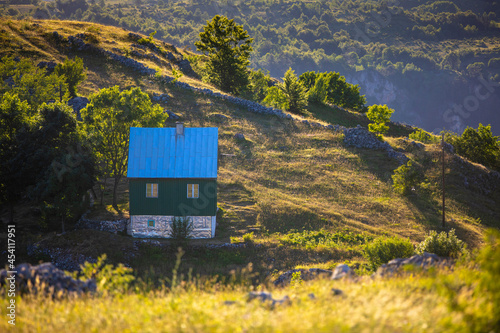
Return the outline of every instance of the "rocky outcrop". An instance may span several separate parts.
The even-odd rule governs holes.
[[[171,97],[167,94],[157,94],[155,93],[150,97],[152,102],[157,103],[167,103],[170,98]]]
[[[500,173],[496,171],[490,170],[484,167],[475,165],[467,160],[457,155],[453,155],[453,160],[454,168],[462,178],[464,186],[465,187],[473,191],[486,195],[490,194],[500,187]]]
[[[79,294],[96,291],[96,284],[94,280],[90,279],[83,281],[74,279],[63,271],[59,269],[53,264],[49,262],[35,266],[25,263],[16,266],[12,271],[17,273],[13,273],[4,269],[0,271],[0,289],[4,288],[9,289],[14,286],[17,293],[42,293],[51,295],[55,297],[70,294]]]
[[[440,257],[434,254],[425,252],[421,255],[415,255],[409,258],[400,259],[400,258],[394,259],[383,265],[379,267],[377,271],[373,276],[376,277],[384,277],[391,276],[397,273],[403,273],[402,267],[409,265],[413,265],[415,267],[419,267],[423,269],[427,269],[431,267],[446,267],[451,268],[455,263],[453,259]]]
[[[37,67],[41,68],[45,68],[46,70],[49,74],[52,73],[57,65],[57,63],[50,61],[48,62],[42,61],[37,64]]]
[[[89,99],[85,97],[81,97],[77,96],[77,97],[72,98],[68,101],[68,105],[72,107],[77,116],[78,121],[82,121],[82,116],[81,118],[80,110],[81,110],[86,107],[89,102]]]
[[[400,164],[404,164],[410,160],[406,155],[401,152],[395,151],[387,142],[379,140],[375,135],[359,125],[354,128],[348,128],[344,129],[344,144],[347,146],[352,146],[358,148],[363,148],[381,150],[385,150],[389,158],[396,159]]]
[[[86,262],[95,263],[98,261],[91,257],[80,254],[73,253],[70,249],[52,248],[48,248],[43,246],[38,243],[36,243],[27,247],[27,252],[28,256],[35,258],[46,258],[53,263],[53,265],[60,269],[67,271],[80,271],[80,265],[82,265]]]

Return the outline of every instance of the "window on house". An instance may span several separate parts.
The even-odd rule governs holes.
[[[188,184],[187,193],[187,197],[190,198],[198,198],[199,196],[199,184]]]
[[[148,227],[155,227],[155,221],[153,219],[149,219],[148,222]]]
[[[146,197],[151,198],[157,198],[158,196],[158,184],[156,183],[147,183],[146,186]]]

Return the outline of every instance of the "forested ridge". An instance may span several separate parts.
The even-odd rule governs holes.
[[[482,78],[500,81],[500,47],[498,38],[500,9],[496,1],[437,1],[405,0],[383,1],[362,0],[350,1],[206,1],[133,0],[127,1],[101,0],[60,0],[49,2],[34,0],[8,1],[2,6],[3,14],[19,18],[34,17],[79,20],[118,26],[147,34],[156,31],[156,38],[192,49],[204,24],[216,14],[222,14],[242,25],[254,40],[250,66],[270,71],[272,77],[281,77],[290,66],[298,74],[308,71],[335,71],[345,76],[349,82],[360,85],[361,93],[366,95],[368,103],[385,103],[398,110],[393,119],[420,126],[431,131],[444,128],[460,133],[467,125],[475,127],[480,123],[491,123],[494,128],[499,128],[500,118],[495,110],[499,101],[498,88],[484,99],[466,109],[464,98],[473,93]]]

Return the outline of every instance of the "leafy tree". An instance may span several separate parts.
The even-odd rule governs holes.
[[[283,82],[278,85],[278,87],[281,91],[285,97],[285,101],[286,110],[295,113],[301,113],[306,108],[308,103],[307,98],[307,93],[306,89],[302,83],[298,79],[293,70],[290,68],[284,75]]]
[[[92,188],[94,179],[94,161],[91,151],[87,145],[85,135],[80,129],[72,108],[65,104],[58,103],[43,104],[39,111],[40,117],[37,130],[32,133],[22,149],[32,155],[29,159],[32,166],[30,173],[36,174],[36,183],[31,193],[42,203],[42,210],[48,221],[54,216],[60,219],[63,233],[65,229],[65,222],[68,218],[76,216],[85,210],[85,203],[84,198],[88,190]],[[29,146],[29,142],[36,142],[36,144]],[[51,222],[49,226],[54,226]]]
[[[22,151],[20,147],[20,140],[24,132],[28,131],[34,122],[34,118],[30,113],[30,109],[28,103],[19,99],[18,95],[12,92],[7,92],[0,98],[0,202],[9,204],[9,221],[13,224],[14,214],[14,203],[20,199],[21,195],[25,189],[26,181],[27,180],[23,172],[26,161],[22,157]]]
[[[120,179],[125,175],[128,159],[129,131],[130,127],[162,127],[168,116],[159,105],[153,105],[148,95],[139,88],[133,88],[120,92],[119,87],[115,86],[110,88],[103,89],[90,96],[90,101],[86,108],[81,111],[86,130],[89,136],[100,170],[101,177],[107,174],[114,178],[113,199],[113,207],[119,212],[117,201],[116,192]]]
[[[265,97],[263,100],[263,104],[273,107],[283,109],[287,109],[288,105],[286,97],[282,90],[277,86],[272,86],[267,89],[267,92]]]
[[[484,126],[480,123],[477,129],[469,127],[465,129],[461,136],[453,137],[448,135],[447,139],[455,148],[458,154],[465,157],[474,162],[480,163],[494,169],[500,170],[500,136],[494,136],[491,131],[491,125]]]
[[[37,67],[29,59],[23,59],[18,62],[14,61],[12,57],[3,57],[0,63],[0,77],[8,79],[6,80],[0,80],[0,93],[4,93],[8,91],[12,91],[19,96],[20,101],[27,101],[30,107],[30,112],[33,116],[39,107],[45,102],[52,100],[66,101],[68,97],[67,93],[68,89],[63,77],[58,76],[56,73],[48,74],[45,69]]]
[[[368,125],[369,131],[375,133],[379,134],[379,135],[387,132],[389,128],[386,124],[389,120],[394,110],[387,107],[387,105],[373,105],[368,108],[367,117],[370,120],[374,122]]]
[[[360,95],[359,86],[350,84],[345,81],[345,77],[341,76],[339,73],[333,72],[318,73],[310,71],[300,75],[299,79],[309,91],[309,101],[319,103],[329,103],[344,107],[351,108],[360,111],[364,111],[365,109],[364,105],[366,102],[364,95]]]
[[[323,104],[327,102],[328,93],[328,89],[330,81],[329,76],[325,73],[320,73],[316,78],[314,84],[310,90],[308,96],[309,102]]]
[[[209,81],[219,87],[224,91],[235,93],[239,93],[241,89],[247,86],[249,81],[247,67],[249,64],[249,57],[252,50],[251,44],[254,39],[249,37],[248,33],[242,26],[235,23],[233,19],[229,20],[226,16],[215,15],[212,20],[207,22],[199,36],[200,40],[195,43],[197,49],[205,54],[208,54],[209,60],[206,66]]]
[[[260,70],[251,70],[249,78],[250,78],[250,83],[248,87],[249,98],[253,100],[260,101],[264,99],[271,80],[269,73],[269,71],[265,72],[259,69]]]
[[[69,92],[71,97],[76,97],[77,93],[77,87],[80,83],[86,79],[86,70],[83,65],[83,61],[80,57],[75,57],[75,59],[71,60],[67,58],[62,64],[58,64],[55,69],[55,73],[60,76],[64,76],[64,79],[68,87]]]

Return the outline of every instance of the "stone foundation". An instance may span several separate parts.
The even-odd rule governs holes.
[[[169,238],[172,223],[175,216],[140,215],[130,216],[130,222],[127,226],[127,233],[133,237],[144,238]],[[187,216],[193,224],[194,228],[192,234],[192,238],[196,239],[203,238],[212,238],[215,236],[216,218],[215,216]],[[148,220],[154,220],[154,227],[148,226]]]

